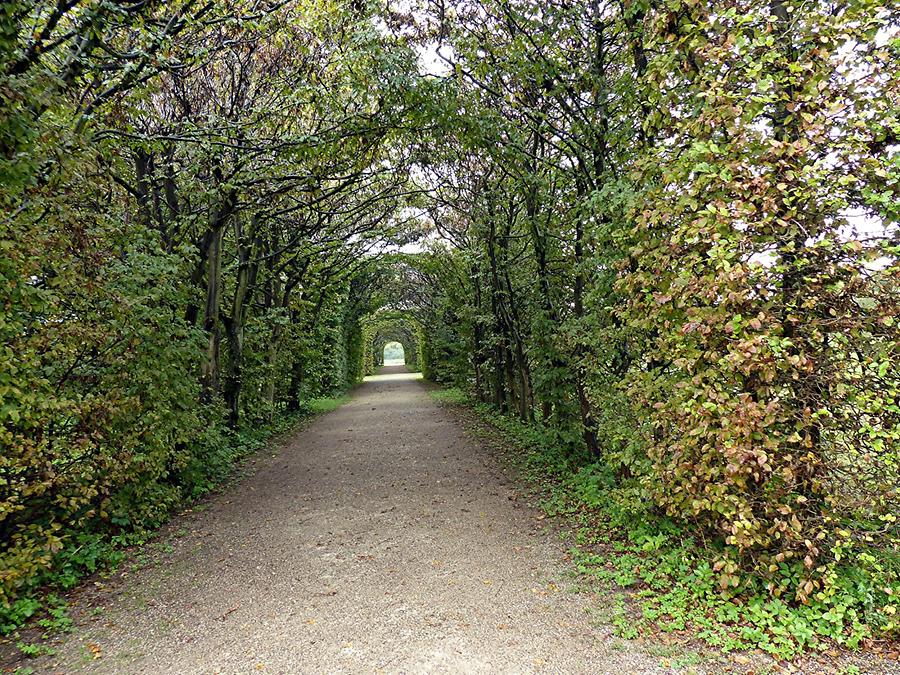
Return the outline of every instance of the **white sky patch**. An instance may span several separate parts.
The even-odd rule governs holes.
[[[420,73],[425,76],[444,77],[448,76],[451,72],[451,65],[447,62],[453,60],[453,49],[448,45],[435,42],[430,42],[424,45],[417,46],[416,50],[418,54],[418,64]]]
[[[408,254],[417,254],[422,253],[428,250],[428,248],[423,242],[419,241],[404,245],[399,248],[399,253]]]
[[[889,226],[879,217],[860,210],[848,210],[840,214],[848,223],[839,229],[839,236],[842,240],[871,239],[883,239],[892,236],[897,230],[897,226]]]

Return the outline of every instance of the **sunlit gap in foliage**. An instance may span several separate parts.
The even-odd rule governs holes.
[[[400,366],[406,364],[404,347],[401,343],[394,341],[386,343],[383,349],[383,362],[384,366]]]

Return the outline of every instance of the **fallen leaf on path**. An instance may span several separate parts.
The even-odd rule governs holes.
[[[100,659],[102,656],[102,651],[100,646],[92,642],[88,642],[86,645],[91,654],[93,659]]]

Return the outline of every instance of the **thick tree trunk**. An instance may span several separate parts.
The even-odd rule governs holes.
[[[207,344],[201,366],[201,400],[205,403],[211,403],[220,392],[220,359],[221,325],[220,314],[222,290],[222,263],[224,230],[233,212],[236,196],[233,192],[216,211],[205,238],[206,258],[206,297],[203,327],[207,335]]]
[[[257,246],[244,242],[244,235],[239,219],[235,219],[234,231],[237,244],[239,262],[230,315],[226,318],[225,323],[229,353],[228,368],[225,379],[224,396],[229,412],[229,422],[232,427],[238,426],[240,414],[241,396],[243,385],[244,329],[248,305],[255,283],[258,266],[252,259]],[[255,233],[256,222],[254,221],[250,234],[251,238]]]
[[[229,354],[228,367],[224,383],[223,395],[229,412],[229,424],[234,427],[239,423],[241,396],[243,385],[244,327],[246,312],[246,303],[248,299],[250,280],[253,272],[245,266],[241,266],[238,271],[238,276],[230,316],[223,319],[226,330],[228,350]]]
[[[203,327],[207,335],[207,343],[201,367],[201,398],[204,403],[210,403],[219,392],[219,355],[221,335],[220,328],[221,279],[221,266],[223,231],[223,227],[217,227],[209,232],[209,245],[207,257],[207,274],[205,310]]]
[[[238,426],[240,415],[240,400],[243,382],[243,327],[238,320],[234,320],[230,317],[224,317],[223,321],[227,338],[228,354],[228,367],[224,378],[223,395],[228,411],[229,426],[233,428]]]

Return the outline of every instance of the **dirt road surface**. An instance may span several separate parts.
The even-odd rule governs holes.
[[[521,499],[496,457],[468,435],[453,415],[433,401],[420,381],[402,366],[386,368],[355,390],[352,400],[261,455],[250,475],[208,501],[205,509],[175,519],[152,549],[145,566],[129,574],[102,609],[75,606],[76,630],[54,654],[33,664],[37,672],[144,673],[613,673],[624,674],[664,672],[658,659],[610,636],[610,629],[593,621],[588,609],[598,603],[590,594],[571,592],[560,541]]]

